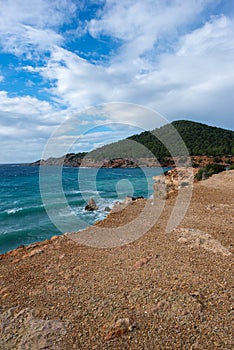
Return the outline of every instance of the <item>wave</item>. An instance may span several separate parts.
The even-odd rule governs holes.
[[[15,213],[23,210],[23,208],[19,207],[21,208],[15,208],[6,210],[6,211],[8,215],[12,214],[16,214]]]
[[[91,190],[84,190],[79,192],[82,194],[83,193],[97,194],[101,193],[105,193],[105,191]]]
[[[63,210],[62,210],[58,212],[58,215],[61,217],[65,217],[76,216],[76,214],[74,210],[70,210],[67,209]]]
[[[82,192],[79,190],[69,190],[71,191],[66,191],[65,193],[66,197],[68,195],[79,194]]]
[[[81,197],[88,194],[89,195],[99,195],[106,192],[102,191],[95,190],[82,190],[84,191],[78,190],[71,190],[73,191],[69,191],[65,192],[65,196],[67,197],[71,197],[75,196],[80,195]]]
[[[32,213],[44,211],[44,206],[42,205],[38,206],[30,207],[16,207],[2,211],[1,213],[0,211],[0,217],[4,218],[5,217],[12,216],[16,215],[15,216],[31,214]]]
[[[45,206],[42,204],[37,206],[19,207],[14,207],[0,212],[0,218],[3,218],[15,216],[25,216],[29,214],[35,214],[45,212],[47,208],[47,210],[53,210],[66,209],[67,205],[78,206],[83,206],[83,202],[85,202],[81,199],[79,200],[72,200],[68,202],[52,202],[52,203]]]

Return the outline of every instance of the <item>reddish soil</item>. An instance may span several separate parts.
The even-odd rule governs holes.
[[[221,350],[234,348],[233,337],[233,258],[234,170],[215,175],[209,179],[194,184],[193,195],[187,214],[176,229],[170,233],[166,233],[166,225],[176,199],[175,193],[170,196],[160,217],[154,225],[138,239],[129,244],[113,248],[98,249],[77,243],[73,240],[77,234],[55,237],[51,240],[19,248],[0,257],[0,349],[58,349],[65,350],[78,349],[149,350],[180,349]],[[129,204],[125,209],[110,213],[107,219],[86,230],[87,235],[101,228],[109,228],[118,227],[119,232],[137,217],[146,205],[146,201],[140,200]],[[145,214],[145,223],[152,219]]]

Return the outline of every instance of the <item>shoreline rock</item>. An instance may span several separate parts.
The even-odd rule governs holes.
[[[154,186],[154,198],[167,199],[170,194],[177,191],[181,188],[189,186],[193,183],[194,179],[194,172],[193,168],[175,168],[164,172],[164,174],[158,176],[154,176],[153,179],[155,181]]]
[[[92,198],[90,198],[86,206],[85,205],[85,210],[88,211],[94,211],[98,210],[98,206],[96,204],[95,200]]]
[[[103,168],[128,168],[147,167],[151,168],[166,167],[187,167],[189,160],[184,162],[183,157],[178,156],[174,157],[166,157],[163,159],[151,158],[147,157],[131,158],[122,158],[104,159],[100,160],[93,158],[87,156],[83,157],[78,156],[74,153],[70,153],[60,157],[56,158],[52,157],[48,159],[43,159],[27,164],[23,164],[21,165],[34,166],[61,166],[61,165],[73,167]],[[205,165],[216,163],[217,161],[221,164],[228,166],[230,163],[234,164],[234,156],[230,156],[226,155],[218,158],[213,156],[190,156],[194,168],[201,168],[207,166]]]

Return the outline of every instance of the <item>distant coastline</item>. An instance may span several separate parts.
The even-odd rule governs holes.
[[[56,158],[54,157],[45,160],[43,159],[30,163],[23,165],[34,166],[56,166],[60,165],[72,167],[104,168],[128,168],[147,167],[151,168],[158,167],[174,167],[177,165],[182,166],[186,165],[186,159],[183,157],[166,157],[162,159],[151,158],[147,157],[147,158],[142,157],[138,158],[118,158],[110,159],[96,160],[90,157],[80,157],[73,153],[69,153],[64,156]],[[218,163],[227,166],[234,163],[234,155],[219,156],[221,157],[213,156],[201,156],[197,155],[187,159],[189,162],[191,159],[191,165],[196,168],[206,166],[207,164],[211,164]]]
[[[192,166],[195,168],[203,167],[208,164],[217,163],[227,166],[234,163],[234,131],[214,127],[196,122],[182,120],[178,120],[151,131],[146,131],[95,149],[89,152],[69,153],[57,158],[41,159],[29,164],[34,166],[45,165],[62,165],[74,167],[108,168],[164,167],[183,166]]]

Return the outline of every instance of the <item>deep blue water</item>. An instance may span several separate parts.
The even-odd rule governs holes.
[[[111,207],[116,200],[123,200],[127,195],[134,196],[143,196],[147,198],[151,196],[153,192],[153,182],[152,177],[162,172],[162,168],[110,169],[93,169],[63,168],[61,179],[62,189],[65,197],[61,198],[58,188],[57,181],[59,177],[55,167],[44,167],[43,176],[43,182],[44,186],[40,188],[40,174],[39,167],[35,167],[16,165],[0,165],[0,254],[15,248],[20,245],[27,245],[34,242],[47,239],[54,235],[63,233],[66,231],[80,231],[84,226],[78,221],[81,219],[88,225],[104,218],[107,214],[104,207],[109,206]],[[94,198],[97,203],[99,209],[94,212],[88,212],[84,210],[86,202],[89,198]],[[64,228],[62,231],[54,225],[59,222],[58,226]],[[44,199],[46,199],[46,203],[42,201],[41,194],[41,188]],[[51,215],[52,212],[52,218],[48,216],[45,205]],[[52,220],[56,217],[56,223]]]

